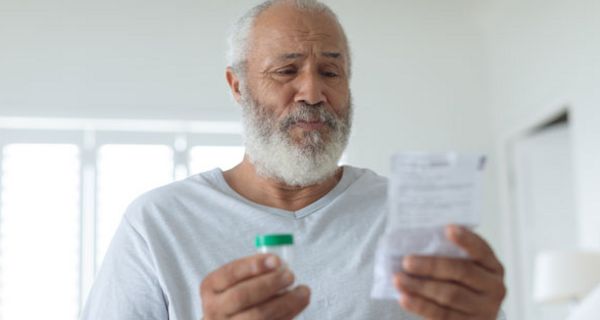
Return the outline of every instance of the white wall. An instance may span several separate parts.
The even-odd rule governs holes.
[[[598,196],[600,188],[600,91],[598,87],[600,80],[600,2],[593,0],[564,1],[556,0],[497,0],[492,3],[482,17],[484,21],[486,45],[489,54],[490,91],[496,138],[501,138],[530,119],[562,104],[568,105],[572,112],[571,122],[578,205],[582,231],[581,245],[600,248],[600,235],[597,231],[600,227],[600,200]]]
[[[340,4],[338,11],[346,26],[354,52],[355,65],[353,83],[356,108],[356,123],[353,140],[356,148],[350,150],[353,160],[376,166],[387,172],[388,160],[386,155],[394,150],[413,149],[444,150],[448,149],[477,150],[489,147],[491,133],[487,125],[487,111],[485,107],[484,76],[482,69],[482,55],[483,49],[479,31],[471,24],[471,15],[464,9],[469,8],[469,1],[355,1],[352,6]]]
[[[95,1],[61,0],[46,1],[42,0],[20,1],[0,0],[0,115],[65,117],[223,119],[235,117],[237,109],[228,97],[224,73],[226,38],[229,23],[244,7],[244,1],[207,1],[117,0]]]
[[[582,247],[600,249],[600,158],[600,91],[598,87],[600,80],[600,2],[593,0],[562,1],[558,0],[489,0],[478,17],[484,36],[488,60],[486,64],[489,77],[489,97],[494,123],[494,133],[499,157],[506,156],[507,139],[515,133],[564,105],[570,108],[570,124],[575,181],[575,195],[577,210],[573,214],[579,217],[579,242]],[[500,172],[505,188],[509,181],[505,178],[509,173],[506,163]],[[509,241],[513,235],[514,225],[507,225],[504,238]],[[502,215],[510,215],[510,206],[504,201]],[[515,306],[511,306],[509,316],[517,317]],[[515,267],[509,259],[509,268]],[[522,272],[514,269],[510,272]]]

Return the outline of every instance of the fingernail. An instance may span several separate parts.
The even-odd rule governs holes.
[[[394,285],[395,287],[399,287],[400,285],[400,276],[398,275],[394,275],[393,280]]]
[[[285,284],[291,284],[293,281],[294,277],[292,273],[288,270],[284,271],[284,272],[282,276],[282,279]]]
[[[459,236],[463,234],[463,228],[457,225],[451,225],[450,229],[451,233],[455,236]]]
[[[410,289],[412,288],[413,289],[418,286],[418,280],[415,279],[408,275],[404,274],[403,275],[399,277],[399,283],[404,287]]]
[[[269,256],[265,261],[265,266],[269,269],[275,269],[277,266],[278,268],[278,259],[274,256]]]
[[[297,296],[303,298],[309,295],[309,290],[305,287],[300,286],[302,287],[297,287],[295,291],[294,292]]]
[[[411,270],[415,268],[415,259],[411,257],[404,257],[402,263],[403,268],[406,270]]]
[[[400,284],[404,282],[404,278],[406,278],[400,274],[399,274],[397,275],[396,275],[395,279],[398,284]]]
[[[403,292],[400,297],[399,301],[402,306],[407,307],[410,302],[410,296],[405,292]]]

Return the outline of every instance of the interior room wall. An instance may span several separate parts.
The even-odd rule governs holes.
[[[600,92],[597,88],[600,81],[600,21],[598,17],[600,2],[593,0],[564,1],[556,0],[493,0],[486,2],[478,18],[484,36],[486,55],[489,60],[484,64],[489,78],[489,98],[493,121],[495,142],[498,151],[496,158],[506,157],[510,137],[516,132],[564,107],[568,108],[574,173],[575,212],[578,222],[578,243],[582,248],[600,249],[600,235],[597,231],[600,227],[600,200],[598,196],[600,188]],[[510,198],[506,197],[501,201],[502,215],[506,216],[511,214]],[[505,225],[506,233],[502,236],[509,243],[516,225]],[[518,301],[511,301],[509,309],[509,317],[520,318],[515,305]],[[510,173],[509,164],[505,164],[498,175],[506,178]],[[511,260],[506,257],[512,272],[521,272]],[[502,189],[510,185],[510,179],[500,179]],[[509,301],[513,298],[509,286]]]
[[[491,2],[482,18],[489,61],[490,99],[494,122],[494,132],[498,144],[509,133],[538,115],[561,106],[568,106],[570,113],[576,186],[577,212],[580,218],[580,242],[583,247],[600,248],[600,235],[597,231],[600,226],[600,201],[598,195],[600,188],[600,95],[597,85],[600,81],[600,21],[598,17],[600,2],[592,0],[565,1],[555,0],[500,0]]]
[[[236,119],[238,110],[229,97],[224,75],[226,38],[230,21],[248,5],[243,1],[214,1],[110,0],[99,2],[68,0],[32,1],[0,1],[0,115],[47,117],[186,119]]]

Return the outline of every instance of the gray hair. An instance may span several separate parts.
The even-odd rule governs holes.
[[[347,54],[347,65],[349,73],[351,65],[350,60],[350,52],[348,40],[336,14],[325,4],[317,0],[267,0],[255,6],[238,19],[231,29],[229,38],[228,64],[239,77],[244,78],[245,74],[247,55],[250,45],[249,40],[252,29],[259,15],[277,3],[289,2],[299,9],[314,12],[323,12],[331,16],[339,26],[345,43],[345,47]]]

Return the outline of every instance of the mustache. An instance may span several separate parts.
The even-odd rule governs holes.
[[[330,112],[326,110],[324,103],[320,103],[312,105],[304,103],[299,103],[294,107],[294,111],[287,115],[281,123],[281,129],[286,130],[293,125],[297,124],[299,122],[309,122],[318,121],[323,123],[328,126],[332,129],[337,129],[338,125],[338,121],[337,117]]]

